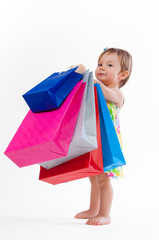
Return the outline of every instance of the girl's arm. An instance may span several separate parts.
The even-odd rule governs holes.
[[[84,73],[86,71],[86,67],[85,69],[84,65],[80,64],[79,66],[78,64],[78,67],[75,72],[83,74],[81,73]]]
[[[124,98],[123,94],[119,89],[113,88],[109,88],[102,83],[97,80],[94,79],[94,83],[99,83],[100,85],[105,98],[107,100],[114,102],[117,107],[121,107],[123,104]],[[86,70],[85,66],[81,64],[80,64],[76,70],[76,72],[81,73],[81,74],[85,72]]]
[[[123,105],[124,97],[122,92],[118,89],[114,88],[110,88],[106,86],[102,83],[99,81],[94,79],[94,83],[99,83],[101,87],[103,94],[106,100],[108,100],[114,102],[117,107],[121,107]]]

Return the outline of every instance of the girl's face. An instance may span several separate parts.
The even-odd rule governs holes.
[[[108,55],[109,54],[104,54],[101,58],[98,63],[98,65],[95,71],[95,75],[97,79],[105,85],[109,87],[117,87],[119,86],[120,78],[121,67],[120,64],[120,60],[117,54],[115,53],[111,53]]]

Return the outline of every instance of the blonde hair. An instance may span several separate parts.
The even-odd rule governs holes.
[[[109,48],[105,50],[103,50],[105,51],[101,53],[98,59],[98,63],[99,61],[104,54],[108,54],[108,55],[112,53],[116,53],[119,56],[121,68],[121,72],[127,70],[129,74],[128,75],[125,79],[122,79],[120,83],[119,88],[123,87],[127,82],[131,74],[132,70],[132,56],[126,51],[122,49],[114,48]]]

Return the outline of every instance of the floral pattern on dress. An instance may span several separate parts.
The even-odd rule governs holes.
[[[122,149],[122,142],[120,129],[120,125],[119,118],[118,116],[121,108],[117,108],[115,104],[114,103],[110,101],[106,101],[107,103],[107,104],[111,118],[113,122],[115,129]],[[124,174],[123,173],[123,167],[121,166],[122,167],[118,167],[108,171],[106,171],[107,175],[109,178],[118,179],[123,178]]]

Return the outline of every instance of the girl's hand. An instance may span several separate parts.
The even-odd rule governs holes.
[[[86,71],[86,67],[85,69],[84,65],[80,64],[78,65],[73,65],[68,68],[69,69],[73,68],[78,67],[75,72],[83,74],[81,73],[84,73]]]
[[[81,73],[83,73],[87,70],[86,69],[84,65],[80,64],[79,66],[78,64],[78,67],[75,72],[83,74]]]

